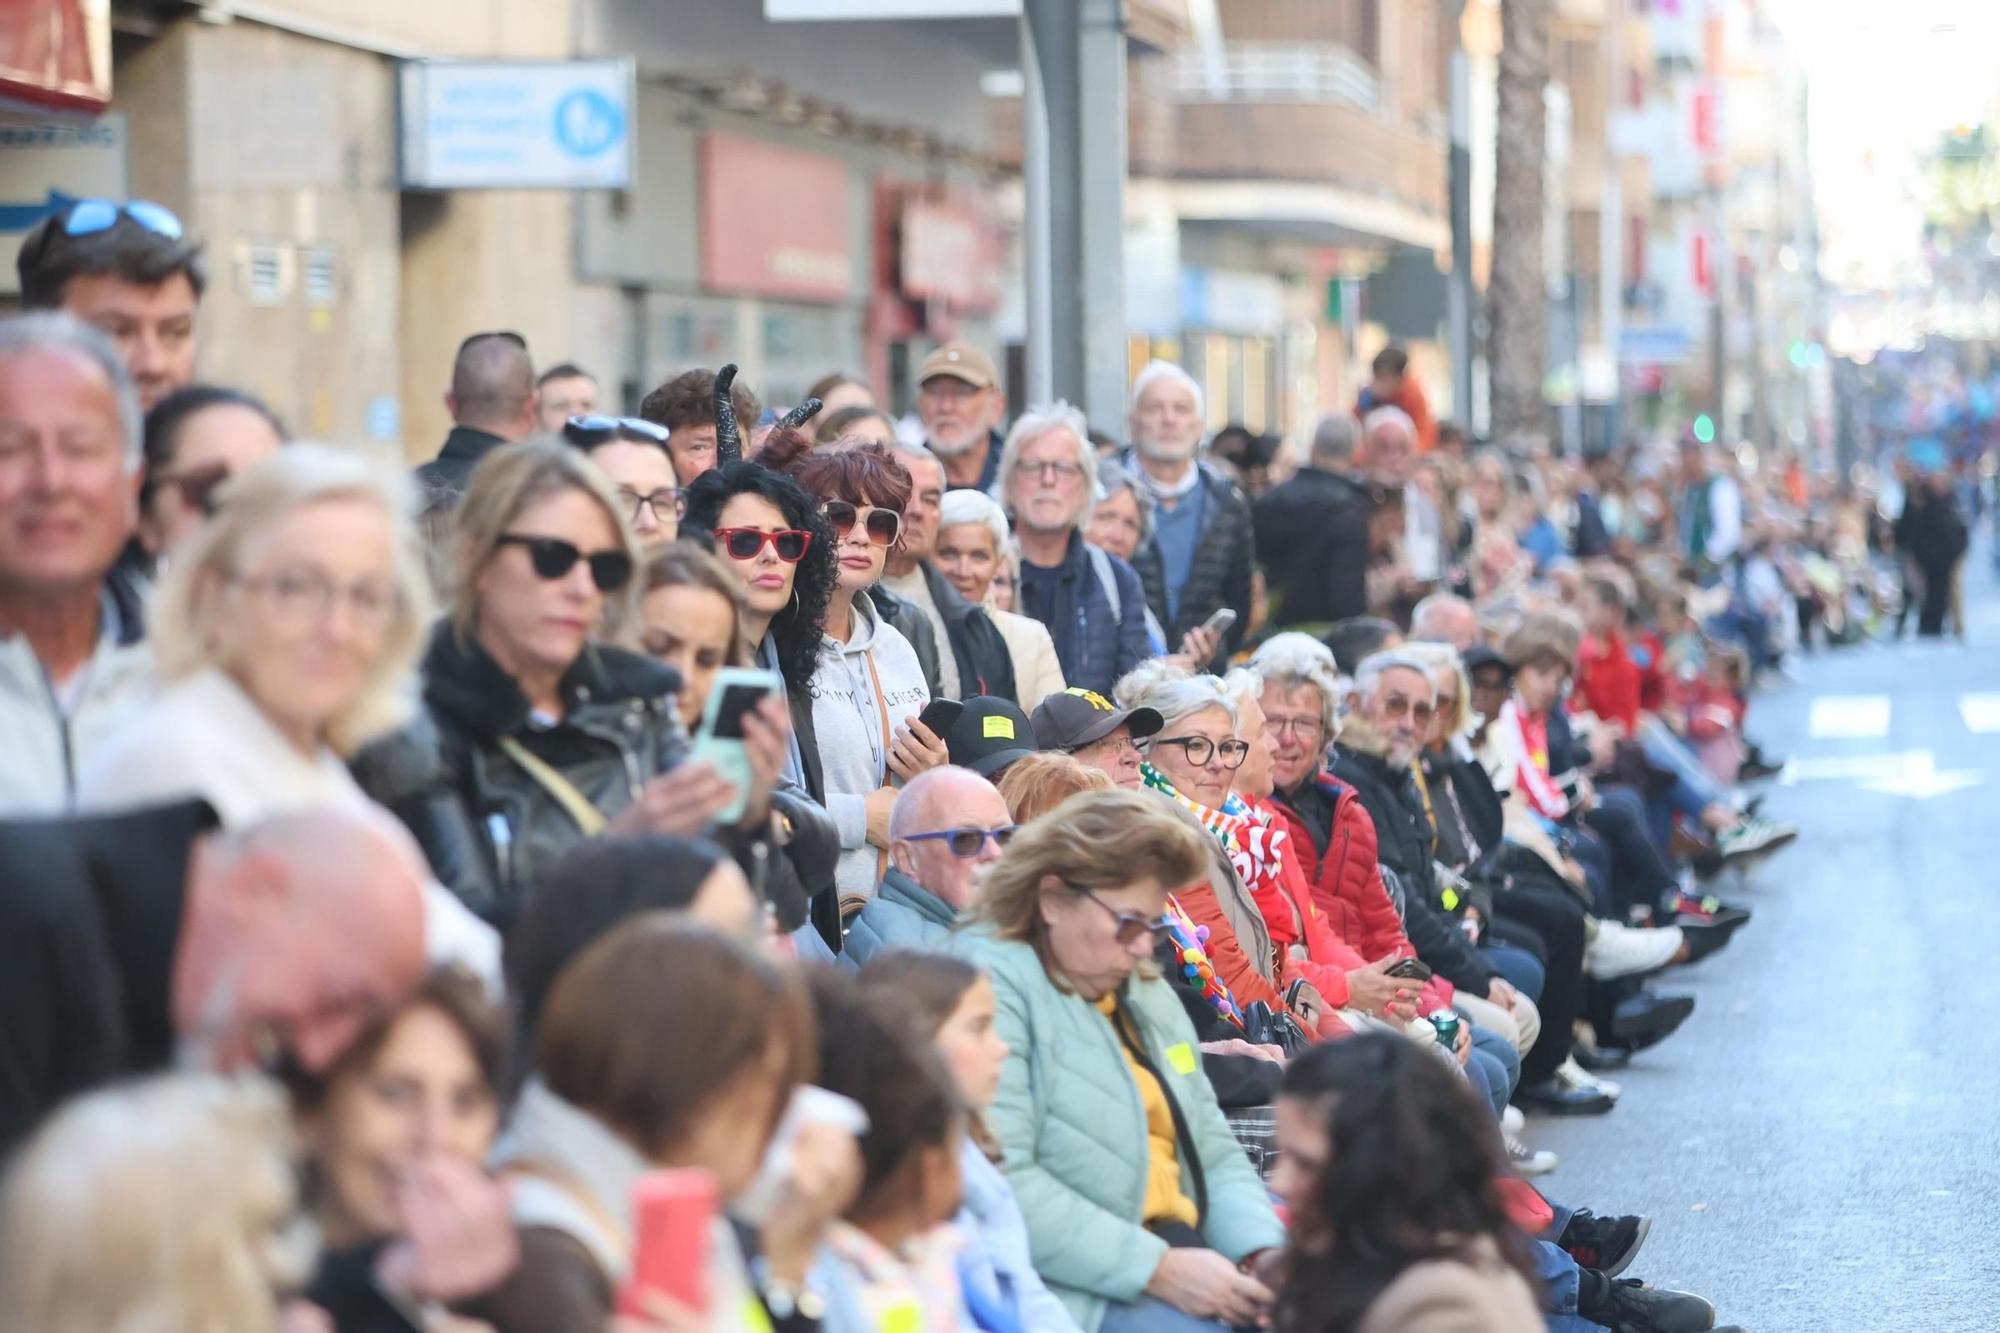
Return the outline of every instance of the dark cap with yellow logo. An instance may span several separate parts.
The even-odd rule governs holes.
[[[1012,700],[991,696],[975,696],[964,700],[964,710],[945,738],[951,763],[969,769],[983,777],[994,779],[1010,764],[1036,751],[1035,734],[1027,716]]]
[[[1033,716],[1034,738],[1041,749],[1072,752],[1104,738],[1121,726],[1127,727],[1132,738],[1138,740],[1155,735],[1164,726],[1164,719],[1158,711],[1147,706],[1124,711],[1100,694],[1082,688],[1072,688],[1047,696],[1037,707]]]

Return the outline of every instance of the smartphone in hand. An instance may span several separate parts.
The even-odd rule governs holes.
[[[744,668],[727,668],[717,671],[694,742],[691,760],[710,762],[721,776],[732,784],[737,792],[730,805],[716,814],[717,824],[731,825],[743,818],[753,777],[744,743],[743,718],[766,698],[783,696],[783,680],[775,671]]]

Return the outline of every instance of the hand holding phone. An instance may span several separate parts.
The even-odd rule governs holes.
[[[1431,969],[1419,959],[1412,957],[1400,960],[1388,970],[1387,975],[1401,979],[1413,980],[1420,983],[1427,982],[1433,974]]]
[[[726,825],[738,823],[745,814],[755,776],[745,745],[744,718],[766,698],[783,696],[783,680],[773,671],[743,668],[724,668],[716,673],[696,736],[691,759],[707,762],[736,789],[733,799],[715,815],[715,823]]]

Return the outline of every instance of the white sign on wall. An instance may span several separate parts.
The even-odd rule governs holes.
[[[562,61],[406,61],[399,67],[401,184],[410,189],[525,188],[625,188],[631,175],[635,71],[630,59]]]
[[[0,293],[19,291],[16,258],[22,239],[32,227],[76,198],[103,198],[124,202],[128,191],[127,121],[122,113],[109,113],[93,119],[0,116]]]

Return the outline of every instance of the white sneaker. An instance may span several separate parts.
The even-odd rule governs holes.
[[[1510,1164],[1521,1176],[1534,1176],[1546,1174],[1554,1170],[1559,1164],[1559,1157],[1551,1151],[1530,1149],[1511,1133],[1503,1135],[1506,1152]]]
[[[1515,1105],[1509,1104],[1504,1108],[1500,1122],[1503,1133],[1509,1135],[1518,1135],[1524,1131],[1526,1122],[1524,1114]]]
[[[1607,919],[1598,921],[1598,929],[1586,948],[1585,968],[1594,979],[1606,980],[1657,973],[1670,964],[1683,943],[1682,933],[1677,926],[1649,929],[1637,929]]]
[[[1586,1070],[1572,1057],[1568,1057],[1554,1072],[1554,1077],[1570,1088],[1597,1092],[1616,1100],[1622,1092],[1622,1086],[1614,1081],[1601,1078]]]

